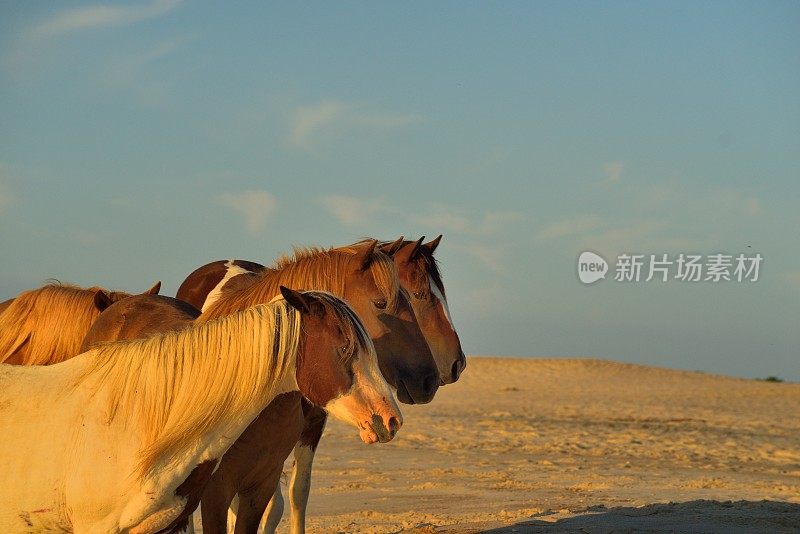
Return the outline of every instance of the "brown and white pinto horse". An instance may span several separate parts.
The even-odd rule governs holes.
[[[430,402],[439,384],[438,371],[404,291],[400,287],[397,271],[392,259],[378,250],[375,241],[332,249],[309,249],[297,251],[294,257],[280,259],[271,269],[263,269],[254,282],[224,294],[196,320],[203,322],[273,298],[280,285],[328,290],[346,300],[361,317],[367,332],[375,343],[380,369],[387,381],[397,390],[399,399],[407,403]],[[280,477],[282,465],[303,433],[305,423],[304,412],[312,413],[312,405],[302,402],[299,393],[277,397],[245,431],[224,456],[203,496],[202,509],[204,532],[227,532],[227,511],[234,497],[239,496],[237,528],[247,532],[255,531]],[[122,302],[108,309],[87,336],[87,340],[122,338],[131,333],[158,330],[163,314],[138,313],[136,309],[144,299],[154,305],[170,308],[173,316],[178,312],[174,300],[161,297],[142,298]],[[312,419],[325,421],[325,414],[313,409]],[[361,435],[366,442],[379,439],[372,435]],[[186,313],[184,320],[188,324],[195,316]],[[103,327],[109,327],[108,332],[98,332]],[[320,436],[311,437],[316,444]]]
[[[277,395],[297,392],[338,418],[385,442],[391,439],[401,424],[401,414],[378,368],[374,347],[355,313],[341,300],[326,292],[295,292],[281,287],[282,298],[217,319],[141,340],[109,343],[52,367],[0,365],[0,532],[113,532],[150,533],[183,531],[219,459],[242,431]]]
[[[34,365],[57,363],[76,355],[86,333],[102,311],[121,299],[131,297],[130,293],[110,291],[99,287],[85,288],[54,282],[37,289],[26,291],[14,298],[0,304],[0,363]],[[144,294],[157,294],[160,289],[159,281]]]
[[[441,240],[440,236],[423,245],[424,237],[416,241],[406,241],[402,237],[393,242],[383,242],[379,248],[392,257],[397,269],[402,287],[411,295],[410,301],[418,322],[437,364],[441,385],[456,382],[467,363],[450,316],[441,275],[436,261],[433,255]],[[180,287],[176,296],[200,308],[211,306],[224,293],[238,290],[252,283],[266,267],[255,262],[244,260],[223,260],[206,264],[190,274]],[[325,416],[305,406],[305,429],[294,450],[293,472],[289,485],[292,530],[296,533],[304,531],[305,515],[310,489],[310,478],[315,452],[325,424]],[[262,527],[268,532],[275,531],[283,513],[283,499],[280,486],[277,486]]]

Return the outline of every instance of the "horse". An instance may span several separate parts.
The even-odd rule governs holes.
[[[196,318],[186,314],[184,321],[203,321],[228,314],[256,303],[270,301],[281,284],[296,288],[328,290],[347,300],[363,320],[368,333],[375,343],[381,372],[397,392],[399,400],[406,403],[423,403],[431,400],[439,384],[438,370],[415,318],[405,293],[400,287],[395,265],[391,259],[377,249],[377,240],[343,247],[328,249],[297,249],[293,257],[282,257],[271,268],[262,270],[255,282],[236,291],[221,294],[219,300]],[[227,511],[235,496],[239,496],[239,521],[248,532],[256,529],[280,477],[283,462],[298,441],[306,438],[304,412],[315,420],[325,420],[325,414],[316,411],[297,394],[278,398],[254,421],[225,455],[204,494],[201,507],[205,532],[226,532]],[[137,313],[144,300],[163,307],[170,313],[175,313],[175,300],[162,297],[135,297],[108,308],[87,335],[87,343],[127,336],[131,332],[157,331],[161,326],[161,313]],[[320,437],[311,435],[307,440],[316,442]],[[264,455],[265,450],[276,452],[273,456]]]
[[[421,329],[431,349],[440,374],[440,385],[450,384],[458,380],[466,365],[466,360],[450,315],[440,271],[433,255],[442,239],[441,235],[426,244],[423,237],[415,241],[407,241],[402,237],[392,242],[380,242],[379,249],[392,257],[397,269],[401,285],[411,297],[410,302]],[[202,309],[208,308],[226,292],[241,290],[254,282],[267,267],[252,261],[233,259],[213,262],[202,266],[189,275],[179,288],[176,297]],[[310,490],[310,478],[314,457],[325,422],[325,416],[306,407],[306,428],[301,439],[294,448],[294,460],[289,486],[292,531],[296,533],[304,531],[305,516]],[[279,484],[275,490],[262,524],[264,530],[274,533],[282,517],[284,504]]]
[[[423,334],[428,342],[439,370],[442,385],[452,384],[458,380],[466,365],[466,359],[449,310],[440,270],[434,254],[442,239],[442,234],[427,243],[423,243],[424,236],[415,241],[408,241],[401,238],[393,242],[383,242],[380,246],[381,250],[392,257],[397,267],[401,285],[411,296],[410,302]]]
[[[297,292],[281,287],[282,298],[217,319],[140,340],[109,343],[53,366],[0,366],[0,489],[0,531],[175,532],[184,528],[220,458],[252,420],[279,394],[297,391],[314,404],[355,427],[365,442],[390,441],[403,422],[398,407],[378,368],[374,346],[355,312],[343,301],[326,292]]]
[[[99,287],[83,288],[58,282],[54,282],[37,289],[26,291],[14,298],[0,304],[0,363],[35,365],[57,363],[76,355],[86,333],[102,311],[115,302],[130,297],[130,293],[110,291]],[[144,294],[157,294],[161,288],[159,281]]]
[[[380,250],[393,258],[398,270],[401,285],[411,297],[410,302],[424,336],[430,346],[440,374],[440,386],[456,382],[466,366],[466,360],[451,317],[445,294],[445,290],[438,264],[433,254],[441,241],[442,234],[424,245],[424,236],[416,241],[407,241],[402,237],[392,242],[384,241],[379,244]],[[221,294],[248,286],[258,279],[257,275],[267,268],[259,263],[247,260],[231,259],[212,262],[195,269],[183,282],[177,291],[176,298],[190,304],[200,310],[205,310],[218,300]]]

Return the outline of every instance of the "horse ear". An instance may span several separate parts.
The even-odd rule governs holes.
[[[379,246],[381,251],[382,252],[392,257],[402,246],[404,242],[404,236],[400,236],[396,241]]]
[[[376,240],[370,240],[366,245],[362,251],[358,252],[354,260],[359,270],[366,270],[372,262],[375,249],[377,245],[378,241]]]
[[[298,291],[293,290],[281,285],[280,287],[280,291],[285,300],[293,307],[303,314],[307,314],[310,313],[309,302],[305,295]]]
[[[325,315],[325,309],[323,304],[317,299],[312,296],[288,288],[284,286],[280,286],[280,290],[285,300],[302,314],[307,314],[322,317]]]
[[[110,296],[107,292],[102,289],[98,289],[95,293],[94,298],[94,304],[97,309],[102,312],[103,311],[110,306],[113,302]]]
[[[424,240],[424,236],[423,236],[415,242],[409,243],[404,246],[396,253],[394,257],[397,261],[404,262],[408,262],[412,261],[417,253],[419,248]]]
[[[428,242],[423,245],[428,251],[432,255],[438,246],[442,238],[442,237],[441,233],[438,237]]]
[[[152,287],[143,293],[143,294],[150,295],[158,295],[160,291],[161,287],[161,281],[157,281]]]

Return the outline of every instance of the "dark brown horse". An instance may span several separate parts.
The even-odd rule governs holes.
[[[381,250],[392,256],[397,267],[402,286],[411,296],[410,301],[418,322],[427,340],[438,366],[442,385],[456,382],[466,366],[466,359],[453,323],[446,298],[446,293],[438,264],[433,254],[441,242],[442,234],[431,241],[423,244],[424,236],[416,241],[408,241],[401,238],[393,242],[385,242],[380,246]]]
[[[393,260],[378,250],[376,241],[328,250],[311,249],[298,251],[293,258],[282,258],[271,268],[263,270],[252,283],[233,291],[226,291],[196,319],[200,322],[229,314],[260,302],[269,302],[277,293],[279,284],[299,289],[313,288],[330,291],[348,301],[361,318],[376,347],[381,373],[396,390],[400,400],[407,403],[430,402],[439,384],[438,370],[402,287]],[[278,482],[283,462],[303,434],[305,422],[300,396],[296,393],[278,397],[245,431],[224,456],[203,496],[202,511],[205,532],[225,532],[227,527],[227,510],[234,496],[239,496],[237,530],[254,533]],[[113,306],[108,309],[101,323],[86,338],[92,341],[125,337],[130,332],[151,332],[159,328],[161,313],[140,314],[133,308],[143,305],[132,302],[127,305]],[[161,306],[171,309],[172,319],[182,314],[185,324],[194,318],[192,313],[179,309],[174,301],[168,299],[146,298],[154,308]],[[326,415],[303,406],[313,421],[324,420]],[[100,332],[103,325],[111,325],[109,332]],[[317,443],[317,435],[309,438]]]
[[[393,242],[380,243],[380,249],[392,257],[397,268],[401,284],[410,296],[410,301],[421,329],[430,347],[439,371],[440,383],[444,385],[457,381],[466,364],[460,341],[453,325],[447,304],[444,285],[434,254],[441,240],[442,235],[423,245],[424,237],[416,241],[408,241],[401,238]],[[207,264],[192,272],[179,288],[177,296],[199,308],[211,306],[223,293],[239,290],[251,284],[266,267],[255,262],[244,260],[223,260]],[[310,488],[310,474],[316,449],[325,423],[325,416],[306,406],[306,420],[304,432],[294,451],[295,460],[289,486],[292,528],[295,533],[303,531],[305,514]],[[283,512],[283,502],[280,487],[276,487],[264,529],[270,533],[276,529]]]

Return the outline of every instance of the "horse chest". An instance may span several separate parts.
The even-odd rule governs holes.
[[[183,504],[178,511],[174,508],[165,510],[157,517],[152,518],[163,523],[169,520],[177,511],[177,516],[172,519],[167,526],[157,531],[161,533],[183,532],[192,514],[199,504],[203,491],[211,478],[217,463],[217,459],[211,459],[198,464],[181,484],[175,489],[174,496],[179,498]]]

